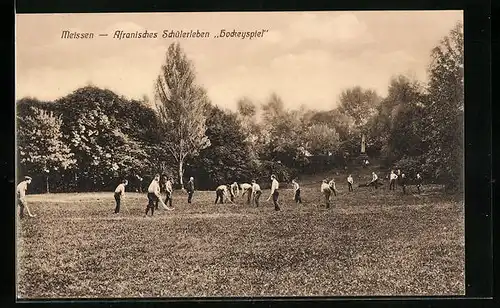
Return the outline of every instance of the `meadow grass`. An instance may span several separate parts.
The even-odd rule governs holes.
[[[18,285],[18,298],[177,297],[215,297],[318,296],[443,295],[464,294],[464,206],[458,197],[443,194],[438,186],[425,186],[423,194],[404,195],[398,190],[359,188],[350,193],[341,184],[339,196],[332,198],[332,209],[323,208],[318,185],[302,186],[303,205],[294,204],[292,190],[281,189],[281,211],[275,212],[271,202],[265,202],[270,191],[264,191],[259,209],[247,204],[241,197],[233,204],[214,205],[215,192],[196,191],[192,204],[188,204],[186,194],[180,190],[174,193],[174,211],[155,211],[154,217],[143,217],[147,199],[145,194],[129,193],[123,198],[121,214],[113,215],[114,203],[113,192],[68,194],[29,195],[27,200],[37,217],[18,221],[17,235]]]

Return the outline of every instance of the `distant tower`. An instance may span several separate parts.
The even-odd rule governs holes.
[[[368,158],[368,156],[366,153],[366,138],[364,133],[363,132],[361,139],[361,149],[360,154],[358,158],[359,163],[360,163],[364,165],[365,160],[369,159]]]

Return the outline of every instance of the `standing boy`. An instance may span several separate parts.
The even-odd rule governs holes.
[[[421,192],[421,190],[422,178],[419,173],[417,173],[416,178],[416,185],[419,195]]]
[[[347,176],[348,190],[349,192],[353,191],[353,179],[351,174],[349,174],[348,178]]]
[[[152,217],[154,213],[154,209],[158,207],[158,203],[161,197],[160,190],[160,185],[159,181],[160,179],[160,175],[156,174],[154,178],[150,184],[148,188],[148,195],[147,193],[148,201],[148,205],[145,212],[145,216],[146,218],[149,211],[150,209],[151,211],[151,215]]]
[[[275,207],[275,211],[279,211],[280,209],[278,203],[279,193],[278,191],[279,187],[279,183],[277,180],[275,174],[271,175],[271,180],[272,180],[270,196],[269,196],[267,200],[268,202],[271,197],[273,198],[273,202]]]
[[[25,176],[25,180],[19,183],[16,190],[17,194],[18,203],[20,207],[20,211],[19,216],[20,218],[24,218],[24,211],[25,207],[28,213],[29,217],[36,217],[36,215],[32,214],[31,213],[26,200],[25,198],[28,185],[32,182],[32,178],[28,176]]]
[[[117,214],[119,213],[120,209],[121,198],[124,196],[125,192],[125,188],[128,184],[128,182],[127,180],[123,180],[115,189],[114,193],[114,197],[116,202],[116,205],[114,213]]]
[[[390,176],[390,183],[389,190],[395,190],[396,179],[399,177],[395,174],[394,170],[391,170],[390,174],[389,178]]]
[[[401,176],[400,185],[402,186],[403,194],[406,194],[406,177],[404,173],[402,173]]]
[[[169,206],[172,207],[172,198],[173,190],[172,183],[172,179],[169,175],[167,178],[167,180],[165,183],[165,189],[166,195],[165,204],[169,203]]]
[[[322,181],[321,187],[320,189],[323,194],[324,195],[326,208],[329,208],[330,206],[330,198],[332,190],[331,189],[326,179]]]
[[[192,203],[192,199],[195,189],[194,183],[194,179],[195,178],[191,177],[190,178],[186,186],[187,186],[188,199],[188,203],[190,204]]]
[[[369,182],[369,186],[374,186],[376,190],[378,187],[378,177],[375,172],[372,172],[372,179],[370,183]]]
[[[292,182],[294,189],[294,200],[297,204],[302,203],[300,192],[300,187],[298,183],[297,184],[297,179],[293,179]]]
[[[253,199],[257,208],[259,205],[259,199],[262,193],[259,183],[258,185],[255,180],[252,180],[252,191]]]

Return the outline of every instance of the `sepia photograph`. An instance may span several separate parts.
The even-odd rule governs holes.
[[[422,296],[465,296],[464,113],[464,47],[463,10],[400,11],[331,11],[18,14],[15,18],[16,299],[231,298]]]

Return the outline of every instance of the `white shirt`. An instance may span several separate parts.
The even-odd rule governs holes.
[[[17,185],[17,193],[20,198],[21,198],[25,197],[27,189],[28,184],[26,180],[21,182]]]
[[[124,194],[125,192],[125,184],[122,183],[120,184],[116,187],[115,192],[116,193]]]
[[[279,182],[275,179],[272,180],[271,193],[274,193],[279,187]]]
[[[217,187],[216,190],[227,190],[227,186],[225,185],[221,185]]]
[[[166,188],[166,189],[168,192],[172,192],[172,184],[170,180],[167,180],[165,184]]]
[[[161,194],[160,193],[160,186],[158,181],[157,180],[153,180],[149,186],[148,189],[148,193],[153,193],[157,195]]]
[[[251,185],[247,183],[242,183],[244,184],[240,184],[242,185],[240,186],[242,190],[247,190],[252,188],[252,185]]]
[[[328,191],[330,190],[330,186],[326,183],[323,182],[321,185],[321,191],[326,192],[324,191]]]
[[[353,179],[350,175],[347,179],[348,182],[352,184],[353,184]]]
[[[418,173],[416,177],[419,181],[421,178],[420,173],[419,175]]]
[[[372,181],[374,181],[378,179],[378,177],[374,172],[373,176]]]
[[[260,185],[256,183],[255,182],[252,186],[252,192],[254,193],[258,191],[261,191]]]
[[[390,179],[393,180],[397,179],[398,176],[394,173],[391,173],[390,175]]]
[[[299,189],[300,187],[298,183],[297,182],[293,182],[294,189],[295,191]]]
[[[328,183],[329,187],[330,187],[334,189],[336,189],[335,185],[335,181],[333,180],[332,180]]]

